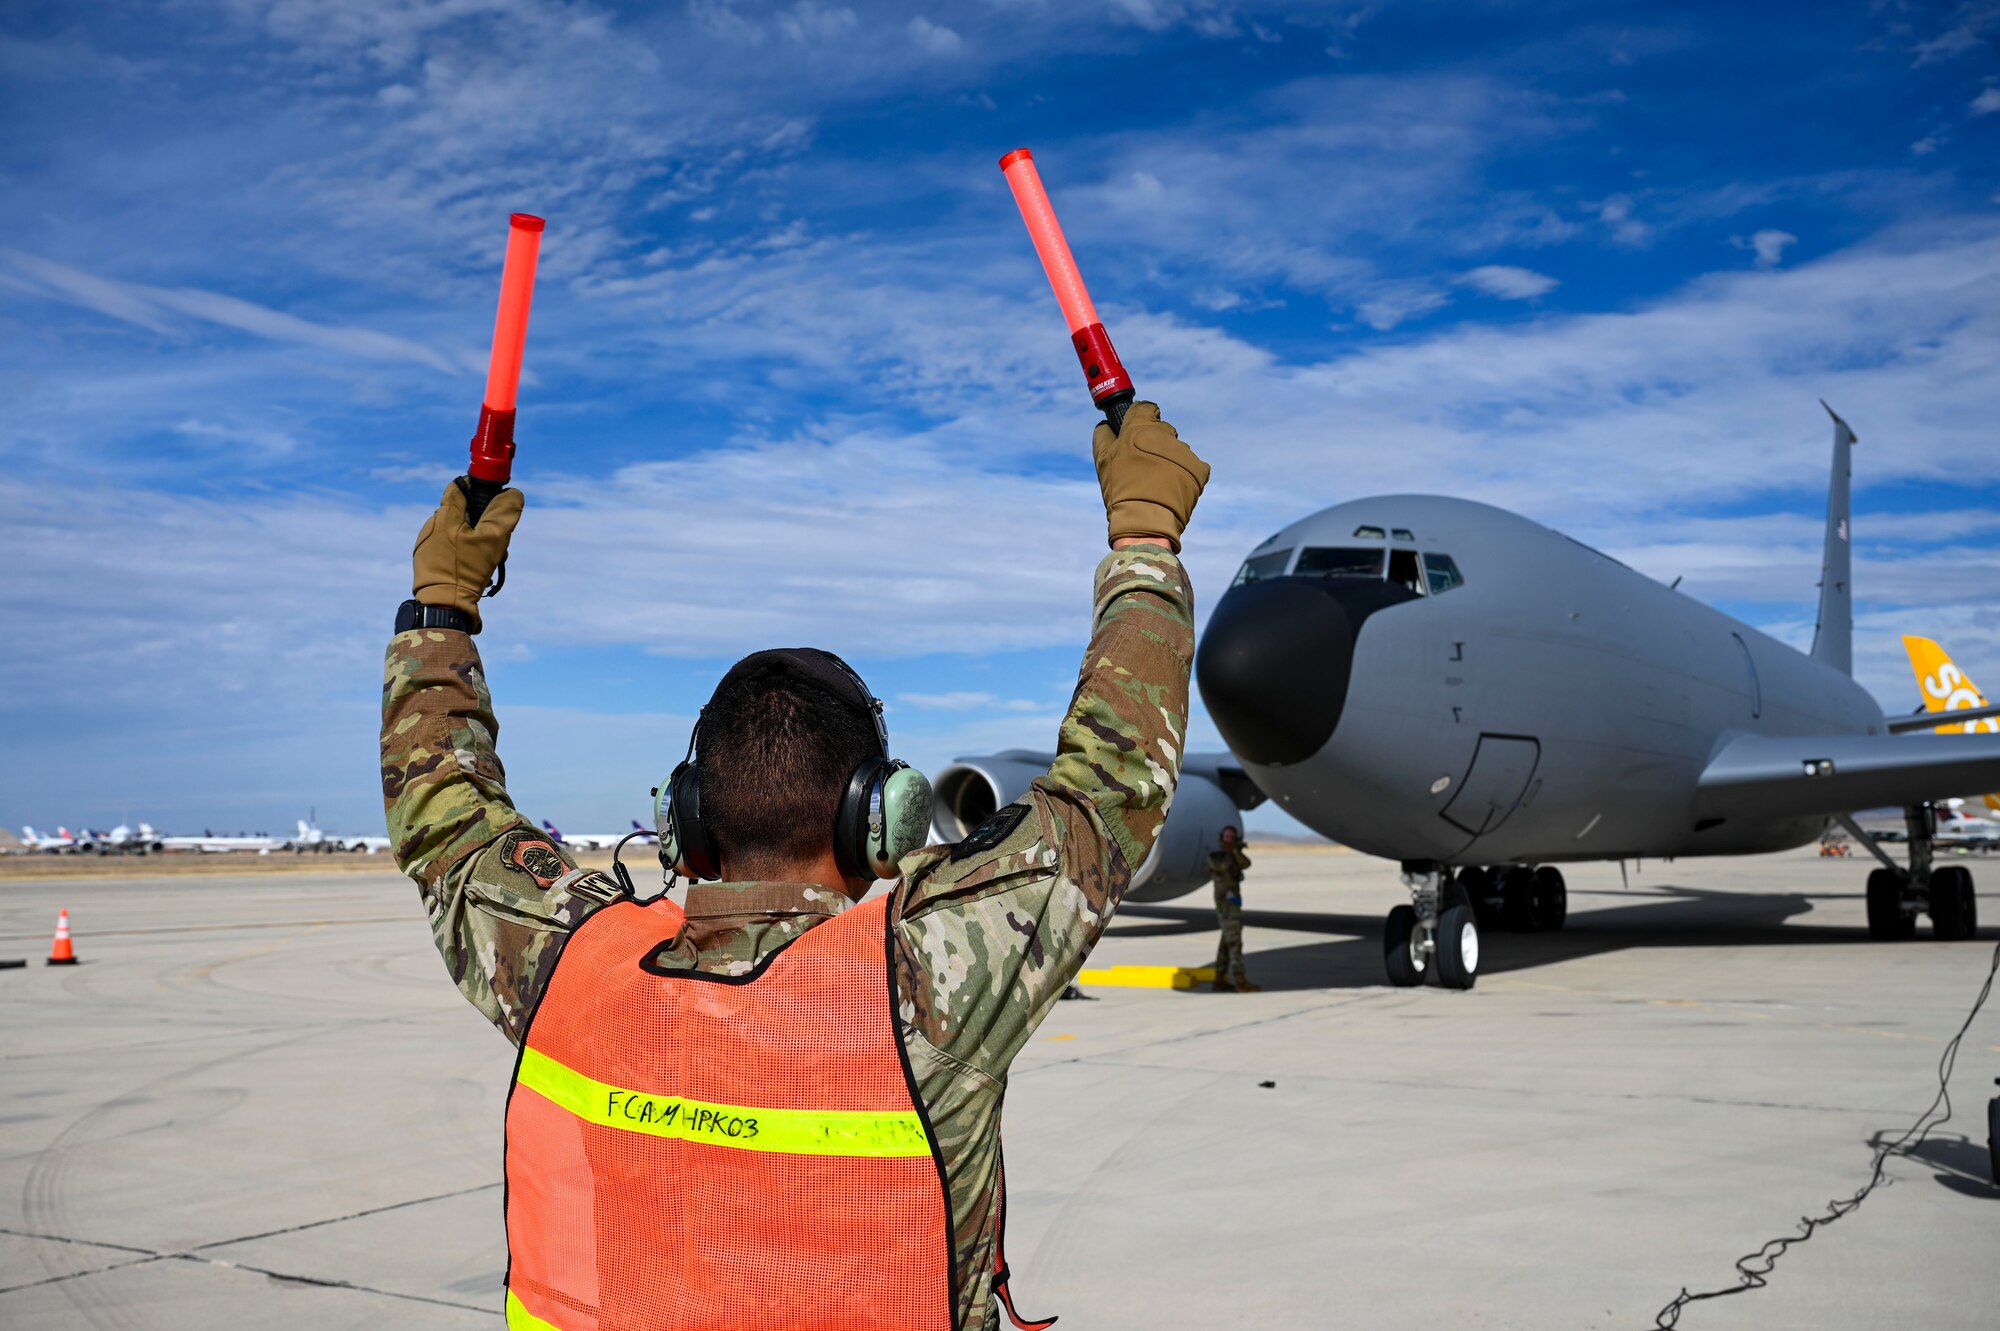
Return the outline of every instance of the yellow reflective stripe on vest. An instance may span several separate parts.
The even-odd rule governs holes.
[[[506,1324],[510,1331],[562,1331],[562,1329],[530,1312],[510,1288],[506,1293],[505,1308]]]
[[[931,1148],[918,1114],[908,1111],[787,1110],[718,1104],[639,1092],[596,1081],[531,1048],[523,1049],[516,1081],[588,1123],[636,1132],[721,1146],[780,1153],[882,1158],[930,1156]]]

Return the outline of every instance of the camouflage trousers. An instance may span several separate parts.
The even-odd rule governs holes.
[[[1218,949],[1215,962],[1217,980],[1240,984],[1247,979],[1242,948],[1242,912],[1240,892],[1233,888],[1225,889],[1217,887],[1217,912],[1219,924]]]

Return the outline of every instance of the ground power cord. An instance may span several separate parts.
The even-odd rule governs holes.
[[[1855,1210],[1884,1181],[1886,1165],[1892,1157],[1913,1155],[1932,1131],[1949,1121],[1953,1112],[1948,1086],[1961,1042],[1989,996],[2000,967],[2000,944],[1996,944],[1985,980],[1965,1020],[1945,1048],[1940,1060],[1938,1093],[1929,1106],[1900,1136],[1885,1142],[1878,1139],[1868,1181],[1850,1197],[1830,1201],[1820,1215],[1801,1218],[1799,1234],[1769,1240],[1757,1250],[1737,1259],[1738,1284],[1692,1294],[1686,1287],[1656,1316],[1655,1331],[1677,1328],[1682,1310],[1691,1303],[1725,1297],[1764,1287],[1777,1261],[1791,1246],[1807,1241],[1819,1230]]]

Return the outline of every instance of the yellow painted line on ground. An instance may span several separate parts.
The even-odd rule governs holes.
[[[1199,983],[1212,982],[1216,975],[1212,966],[1195,968],[1167,966],[1117,965],[1107,969],[1082,971],[1077,977],[1077,982],[1082,985],[1179,989],[1190,989]]]
[[[1051,1042],[1072,1041],[1076,1039],[1076,1035],[1069,1033],[1064,1033],[1045,1037],[1046,1041]]]

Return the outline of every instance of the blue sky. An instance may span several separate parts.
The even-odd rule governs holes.
[[[2000,678],[2000,3],[1756,5],[1096,2],[562,4],[536,0],[116,0],[88,7],[22,2],[0,15],[0,167],[10,232],[0,244],[0,553],[13,647],[0,656],[0,822],[277,828],[315,806],[329,828],[375,831],[378,664],[417,525],[463,457],[476,412],[508,210],[549,217],[524,385],[519,470],[530,508],[483,640],[518,802],[575,829],[638,817],[721,668],[754,647],[805,641],[848,654],[889,702],[898,750],[931,769],[956,752],[1048,743],[1073,679],[1102,529],[1086,442],[1092,418],[1060,323],[994,161],[1032,145],[1127,365],[1216,468],[1187,550],[1205,610],[1255,541],[1316,507],[1379,491],[1435,491],[1497,502],[1563,529],[1797,644],[1810,637],[1832,402],[1856,427],[1858,673],[1892,711],[1915,703],[1897,633],[1938,635],[1977,676]]]

